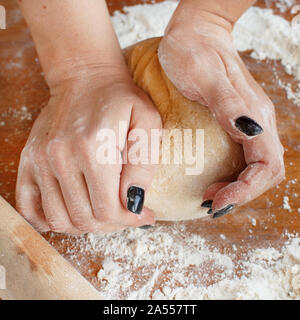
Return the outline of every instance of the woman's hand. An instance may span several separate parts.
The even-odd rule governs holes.
[[[213,213],[213,217],[219,217],[229,212],[234,206],[241,205],[257,197],[270,188],[281,182],[285,175],[283,156],[284,151],[278,136],[274,108],[273,104],[248,71],[234,47],[231,34],[232,24],[223,17],[213,13],[209,10],[203,10],[190,6],[177,9],[167,29],[159,48],[159,60],[164,70],[169,78],[183,95],[190,99],[207,105],[210,110],[224,129],[234,140],[243,146],[247,167],[239,176],[236,182],[226,183],[222,182],[211,185],[207,190],[204,196],[205,201],[204,206],[211,207],[210,213]]]
[[[130,226],[141,226],[155,223],[152,211],[142,207],[144,192],[150,184],[155,168],[144,158],[141,165],[133,157],[127,159],[128,163],[122,165],[121,156],[126,159],[128,147],[134,129],[144,129],[148,134],[150,128],[161,128],[160,116],[146,95],[135,86],[131,78],[110,19],[105,0],[73,1],[52,0],[45,2],[34,0],[18,1],[23,14],[30,29],[50,91],[51,97],[49,103],[42,111],[35,123],[20,160],[16,193],[17,199],[17,206],[21,214],[40,230],[70,233],[79,233],[93,231],[118,231]],[[106,131],[116,135],[116,144],[107,142],[112,162],[101,152]],[[121,120],[125,129],[119,126]]]
[[[102,231],[107,232],[118,231],[130,226],[137,227],[154,223],[154,214],[145,207],[139,215],[141,201],[136,208],[130,208],[135,214],[127,209],[127,191],[130,186],[136,186],[146,190],[150,183],[154,172],[154,166],[148,165],[134,165],[117,163],[101,164],[102,159],[97,152],[100,145],[99,138],[101,129],[115,131],[118,145],[112,147],[117,159],[124,149],[131,131],[136,128],[143,129],[148,132],[150,128],[161,128],[160,116],[146,95],[134,85],[129,76],[114,77],[112,72],[108,72],[107,82],[103,82],[103,72],[99,78],[94,75],[89,79],[85,75],[85,79],[66,81],[52,91],[49,103],[43,110],[34,124],[30,136],[21,156],[17,185],[17,206],[21,214],[40,231],[52,231],[76,234],[85,232]],[[119,121],[126,121],[128,126],[123,133],[119,131]]]

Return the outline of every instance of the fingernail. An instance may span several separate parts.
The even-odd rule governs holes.
[[[205,208],[209,208],[209,210],[212,206],[213,200],[208,200],[204,201],[201,205],[201,207]]]
[[[217,218],[225,215],[229,213],[234,207],[234,206],[235,205],[231,204],[227,206],[218,211],[213,214],[213,218]]]
[[[145,230],[154,228],[154,226],[152,225],[145,225],[138,228],[143,229]]]
[[[144,200],[144,189],[135,186],[131,186],[128,190],[127,195],[127,209],[135,214],[140,214],[143,208]]]
[[[257,123],[252,119],[246,116],[242,116],[237,119],[236,118],[235,124],[236,128],[237,128],[248,136],[255,136],[260,134],[263,133],[263,128]]]

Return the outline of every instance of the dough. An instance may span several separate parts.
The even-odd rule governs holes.
[[[187,220],[207,216],[208,209],[202,208],[203,195],[207,187],[216,182],[233,181],[245,167],[245,162],[242,148],[230,138],[228,134],[222,129],[206,106],[191,101],[182,96],[165,75],[159,63],[157,52],[160,38],[151,38],[124,50],[127,63],[135,83],[147,93],[160,113],[164,129],[182,129],[186,128],[197,129],[204,129],[204,171],[199,175],[186,175],[186,164],[160,164],[150,188],[147,192],[145,198],[145,206],[153,210],[157,220]],[[193,154],[196,150],[196,135],[193,133]],[[174,147],[171,142],[169,149]]]

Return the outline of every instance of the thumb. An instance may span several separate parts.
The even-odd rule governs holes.
[[[124,162],[120,179],[120,198],[124,207],[135,214],[139,214],[144,210],[146,210],[148,215],[152,215],[154,220],[154,216],[150,209],[143,209],[146,191],[150,186],[157,166],[158,160],[153,162],[153,154],[159,154],[160,141],[159,136],[155,139],[151,139],[153,132],[160,132],[161,127],[162,127],[160,115],[151,102],[145,101],[139,102],[133,106],[132,110],[130,127],[128,132],[127,143],[123,157]]]

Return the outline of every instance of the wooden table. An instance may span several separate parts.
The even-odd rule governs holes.
[[[254,77],[263,87],[274,103],[277,111],[278,127],[281,139],[285,148],[286,180],[251,203],[236,210],[234,214],[215,220],[207,219],[190,222],[184,222],[187,232],[199,234],[215,247],[219,249],[229,248],[234,244],[239,248],[238,255],[251,248],[270,246],[279,246],[283,243],[285,232],[292,233],[299,232],[300,228],[300,196],[300,190],[299,186],[300,176],[300,108],[287,99],[285,92],[278,86],[274,71],[284,81],[295,85],[296,81],[290,76],[285,73],[283,68],[278,61],[258,61],[251,58],[249,52],[244,52],[242,57]],[[0,32],[0,193],[10,203],[14,205],[15,185],[20,152],[25,143],[31,127],[39,112],[47,103],[49,96],[49,92],[42,75],[42,71],[28,30],[14,0],[1,0],[0,4],[5,5],[7,12],[7,30]],[[72,245],[72,238],[62,235],[47,233],[43,236],[48,240],[89,280],[97,287],[100,284],[96,281],[95,276],[101,266],[103,255],[99,253],[91,255],[79,252],[79,248],[72,246],[72,260],[69,252]],[[142,2],[137,0],[109,0],[108,4],[111,12],[127,4],[134,4]],[[290,211],[283,208],[283,196],[289,196]],[[265,8],[265,3],[261,0],[256,4]],[[254,228],[251,223],[251,219],[256,219],[257,223]],[[220,234],[224,235],[225,240],[220,239]],[[288,14],[284,14],[287,19],[291,18]],[[273,1],[266,1],[271,6]],[[79,264],[84,259],[85,263]],[[167,225],[172,223],[161,223]]]

